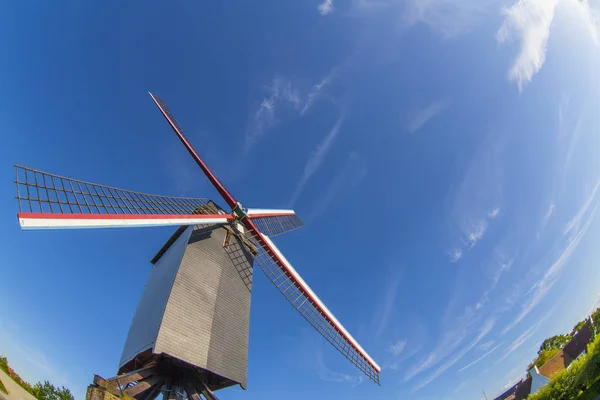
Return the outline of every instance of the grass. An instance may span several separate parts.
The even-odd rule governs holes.
[[[2,392],[6,394],[8,394],[8,392],[6,388],[0,379],[0,392]]]

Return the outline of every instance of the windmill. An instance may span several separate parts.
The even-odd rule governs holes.
[[[164,101],[150,93],[151,97],[179,139],[226,203],[227,210],[206,199],[160,196],[125,190],[59,176],[21,166],[16,166],[16,184],[19,207],[18,218],[22,229],[58,229],[172,226],[179,227],[152,260],[153,267],[133,318],[119,365],[118,376],[105,380],[97,376],[93,383],[117,395],[124,394],[135,399],[152,400],[162,392],[165,398],[216,399],[214,391],[235,385],[245,388],[247,379],[248,334],[253,267],[258,266],[293,307],[332,345],[371,380],[380,385],[380,367],[348,332],[302,278],[270,238],[304,226],[293,210],[247,209],[230,193],[200,157],[183,133]]]

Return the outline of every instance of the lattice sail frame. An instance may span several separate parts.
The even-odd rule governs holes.
[[[311,326],[319,333],[344,356],[371,380],[380,386],[380,373],[381,369],[378,365],[339,322],[300,276],[275,245],[269,237],[252,229],[245,231],[245,236],[251,240],[257,251],[254,257],[255,264],[261,269],[277,289]]]
[[[270,237],[274,237],[300,228],[304,226],[304,224],[299,217],[295,215],[287,215],[263,217],[250,217],[256,226],[261,232]]]
[[[203,198],[189,198],[155,195],[126,190],[60,176],[21,166],[16,165],[16,185],[19,208],[18,216],[23,229],[120,227],[178,225],[188,224],[225,223],[232,220],[232,216],[221,211],[212,203]]]

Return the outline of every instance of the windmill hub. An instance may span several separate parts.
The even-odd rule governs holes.
[[[247,210],[243,208],[243,207],[240,202],[236,202],[236,203],[232,210],[232,215],[238,220],[242,220],[247,217]]]

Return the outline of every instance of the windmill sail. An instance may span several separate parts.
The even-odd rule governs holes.
[[[274,210],[252,209],[248,209],[247,214],[252,220],[260,231],[267,236],[272,237],[280,235],[302,227],[304,226],[304,224],[293,210]]]
[[[268,237],[256,230],[251,220],[245,223],[259,252],[255,256],[255,262],[293,307],[331,344],[370,379],[380,385],[380,373],[381,369],[378,365],[333,315],[295,270],[275,245]]]
[[[376,363],[346,330],[313,292],[265,234],[271,233],[276,235],[300,227],[302,223],[291,210],[275,212],[277,210],[248,210],[247,217],[241,220],[245,229],[245,235],[251,237],[258,252],[255,256],[255,262],[269,278],[286,298],[315,329],[338,350],[373,381],[379,384],[380,367]],[[203,161],[184,135],[179,127],[165,101],[151,94],[150,95],[174,131],[213,185],[230,207],[239,209],[240,205]]]
[[[190,198],[161,196],[120,189],[79,180],[64,177],[16,165],[16,185],[19,208],[18,216],[22,229],[132,227],[140,226],[185,225],[225,223],[232,219],[232,215],[223,213],[213,203],[201,198]]]
[[[230,207],[235,207],[236,202],[232,195],[228,192],[224,186],[199,156],[178,125],[165,101],[155,96],[151,93],[149,93],[151,97],[171,127],[190,154],[225,201]]]

